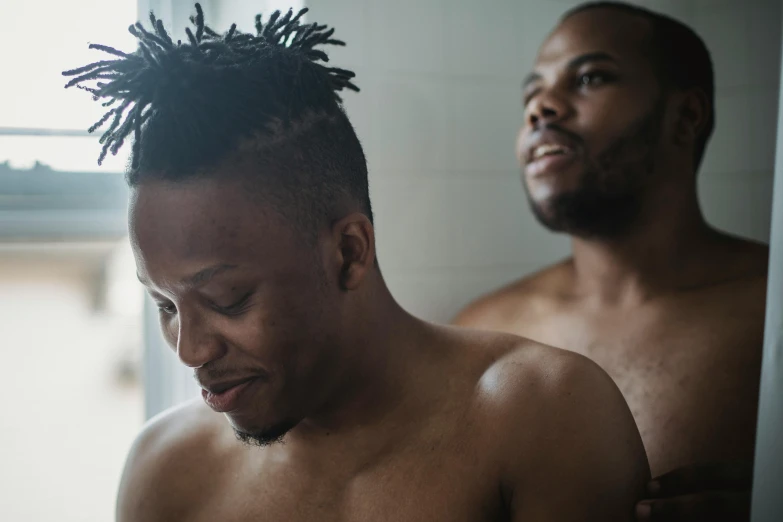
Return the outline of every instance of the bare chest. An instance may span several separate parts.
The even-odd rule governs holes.
[[[685,314],[657,314],[621,317],[575,316],[553,319],[562,323],[541,333],[548,338],[540,340],[583,354],[598,363],[613,379],[623,394],[635,418],[647,451],[654,475],[692,462],[752,457],[754,439],[763,326],[762,322]]]
[[[469,451],[461,454],[446,453],[433,446],[393,456],[359,470],[343,468],[339,461],[304,468],[289,461],[267,462],[262,474],[256,475],[249,469],[238,472],[230,482],[226,482],[220,493],[206,500],[194,520],[236,522],[312,522],[364,522],[369,520],[381,522],[489,522],[507,520],[500,514],[501,504],[496,479],[476,455]]]

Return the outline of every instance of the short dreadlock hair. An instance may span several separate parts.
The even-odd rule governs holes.
[[[710,54],[703,40],[688,26],[670,17],[639,6],[617,1],[601,1],[582,4],[568,11],[561,19],[564,20],[583,11],[600,8],[611,9],[642,17],[652,25],[650,49],[654,68],[663,87],[682,89],[699,88],[705,93],[710,105],[705,127],[696,144],[694,162],[697,171],[704,156],[707,143],[713,132],[715,123],[715,93],[713,65]]]
[[[133,54],[95,43],[89,46],[109,54],[111,58],[62,73],[73,78],[65,86],[83,88],[110,109],[88,131],[110,124],[99,140],[103,144],[99,165],[108,153],[116,154],[129,136],[133,135],[132,154],[126,177],[132,187],[147,179],[180,180],[209,174],[210,170],[229,162],[251,167],[252,177],[262,180],[273,201],[283,202],[283,213],[294,211],[297,222],[312,225],[328,216],[336,200],[351,196],[372,220],[365,155],[343,108],[339,92],[345,89],[358,91],[351,71],[324,65],[329,57],[317,47],[325,44],[346,45],[332,37],[334,30],[324,25],[301,23],[307,9],[283,15],[276,10],[264,24],[261,14],[256,16],[256,34],[239,32],[235,24],[222,35],[205,25],[202,7],[196,3],[196,15],[190,19],[195,28],[186,28],[187,40],[174,42],[161,21],[150,12],[150,30],[138,22],[128,28],[138,41],[138,48]]]

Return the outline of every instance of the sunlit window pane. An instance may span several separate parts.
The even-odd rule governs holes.
[[[3,80],[0,84],[0,127],[28,127],[70,129],[86,129],[99,118],[105,109],[93,101],[88,93],[74,89],[62,89],[67,79],[60,74],[63,70],[77,67],[106,58],[103,52],[87,49],[90,42],[106,44],[128,51],[135,50],[135,39],[127,31],[128,24],[137,18],[136,0],[59,0],[30,1],[4,1],[0,23],[0,48],[4,49],[2,62]]]
[[[12,168],[27,169],[39,162],[59,171],[86,172],[124,172],[130,153],[130,147],[125,147],[118,152],[117,156],[108,155],[102,166],[98,166],[97,161],[101,148],[97,138],[91,137],[31,136],[0,136],[0,163],[8,162]]]

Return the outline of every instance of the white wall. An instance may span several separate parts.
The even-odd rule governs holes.
[[[773,174],[775,157],[780,74],[781,0],[728,1],[703,0],[694,2],[690,10],[684,11],[684,20],[691,20],[695,29],[702,35],[713,54],[716,72],[716,90],[717,124],[700,177],[700,194],[705,214],[710,221],[727,230],[769,242]]]
[[[446,320],[473,297],[567,255],[568,240],[545,232],[529,213],[513,152],[513,142],[522,118],[520,82],[533,61],[537,48],[563,12],[580,2],[568,0],[495,0],[488,2],[457,0],[310,0],[310,19],[336,26],[336,37],[346,40],[348,47],[331,51],[332,64],[355,70],[362,93],[346,95],[346,106],[369,158],[372,199],[376,209],[379,258],[387,281],[402,304],[415,313],[434,320]],[[654,0],[636,2],[672,15],[693,26],[712,50],[717,75],[717,126],[700,179],[701,200],[708,219],[726,230],[766,241],[769,236],[770,204],[777,118],[781,6],[779,0]]]

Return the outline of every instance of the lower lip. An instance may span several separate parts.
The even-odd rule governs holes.
[[[202,397],[208,406],[217,412],[229,412],[237,409],[244,392],[258,379],[251,379],[217,394],[202,389]]]
[[[527,176],[535,178],[536,177],[548,174],[554,174],[568,167],[575,160],[575,155],[571,152],[557,154],[547,155],[530,162],[525,169]]]

